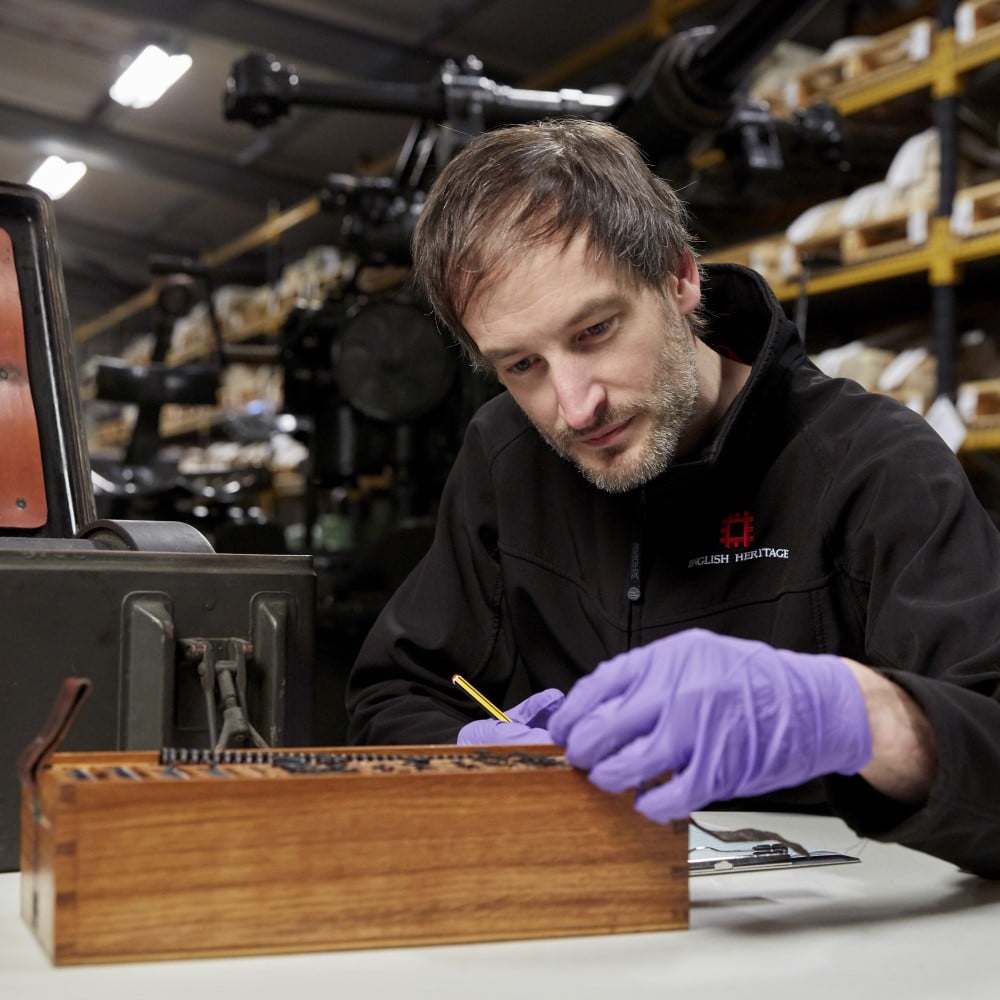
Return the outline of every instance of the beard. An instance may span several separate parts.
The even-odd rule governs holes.
[[[560,456],[571,462],[591,484],[606,492],[622,493],[647,483],[667,469],[677,454],[681,438],[692,422],[699,393],[699,384],[694,347],[689,330],[676,314],[668,314],[668,332],[657,359],[652,387],[647,395],[629,403],[601,410],[593,426],[581,431],[547,431],[535,425],[541,436]],[[582,458],[576,453],[576,442],[604,428],[610,428],[632,418],[649,417],[650,426],[644,439],[627,454],[629,448],[624,445],[613,445],[604,450],[598,465]]]

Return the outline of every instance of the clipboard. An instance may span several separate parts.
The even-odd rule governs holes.
[[[808,853],[801,854],[791,848],[788,843],[764,839],[734,842],[721,840],[713,836],[710,830],[701,826],[689,825],[689,876],[723,874],[778,869],[805,868],[829,865],[860,863],[860,858],[838,852],[820,849],[807,848]]]

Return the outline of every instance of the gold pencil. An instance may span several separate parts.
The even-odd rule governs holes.
[[[492,716],[499,721],[510,722],[511,720],[503,711],[496,706],[463,677],[458,674],[452,675],[452,682],[467,694]]]

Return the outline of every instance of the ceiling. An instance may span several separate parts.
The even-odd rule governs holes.
[[[86,161],[89,173],[56,207],[58,233],[72,321],[77,329],[120,334],[143,318],[141,313],[104,325],[109,310],[149,287],[151,255],[196,258],[225,247],[272,215],[286,211],[314,196],[330,173],[388,173],[415,120],[411,115],[296,105],[272,124],[259,128],[223,117],[223,96],[232,65],[254,51],[270,53],[305,80],[333,84],[341,82],[430,83],[446,59],[477,55],[487,77],[513,87],[596,89],[600,84],[623,84],[646,62],[661,40],[649,32],[653,12],[668,13],[673,30],[718,19],[734,4],[691,0],[548,0],[542,5],[524,0],[155,0],[4,0],[0,7],[0,179],[22,184],[46,154]],[[157,105],[141,111],[120,108],[106,96],[125,59],[150,42],[183,48],[193,56],[194,66]],[[250,280],[311,244],[337,239],[332,215],[321,212],[283,235],[280,250],[236,256],[221,266],[218,280]],[[844,30],[846,12],[868,7],[872,17],[920,4],[901,2],[827,3],[830,20],[814,30],[818,40]]]

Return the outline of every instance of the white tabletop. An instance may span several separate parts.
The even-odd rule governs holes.
[[[903,848],[860,840],[839,821],[820,817],[711,812],[702,819],[731,826],[763,826],[816,848],[860,856],[862,864],[703,876],[691,879],[690,930],[580,938],[246,958],[53,968],[18,913],[19,874],[0,874],[0,997],[4,1000],[113,1000],[124,997],[149,1000],[304,1000],[308,998],[438,1000],[590,1000],[716,1000],[849,1000],[875,998],[994,1000],[1000,995],[1000,885],[964,875],[953,866]]]

